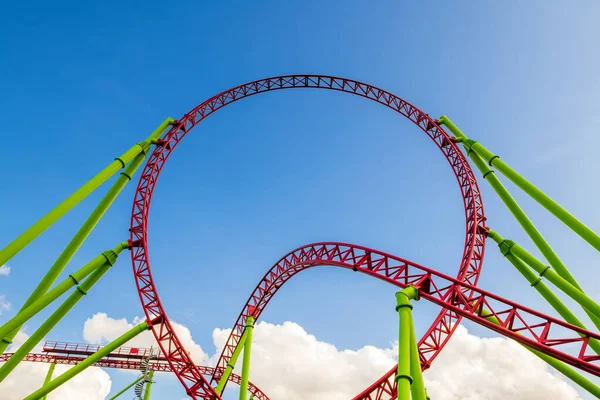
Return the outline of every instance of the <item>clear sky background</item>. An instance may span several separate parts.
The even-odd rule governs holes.
[[[446,113],[470,137],[480,141],[593,228],[600,232],[599,187],[600,57],[598,51],[600,3],[593,1],[552,1],[520,2],[394,2],[390,1],[216,2],[14,2],[3,7],[5,17],[0,29],[0,112],[3,137],[0,246],[8,242],[132,144],[144,139],[165,117],[179,117],[205,99],[225,89],[255,79],[282,74],[320,73],[357,79],[387,89],[436,117]],[[464,217],[460,193],[449,166],[431,141],[406,120],[382,106],[348,95],[310,89],[266,94],[241,101],[210,117],[191,133],[172,156],[156,190],[150,221],[151,260],[160,295],[170,317],[187,326],[206,352],[213,355],[212,329],[231,327],[251,290],[269,267],[292,248],[314,241],[343,241],[378,248],[455,275],[463,251]],[[396,339],[395,288],[347,271],[323,268],[302,273],[279,292],[261,319],[273,323],[296,322],[318,338],[342,349],[357,349],[369,345],[386,348]],[[101,196],[95,193],[10,262],[11,274],[0,278],[0,294],[14,306],[0,317],[4,321],[20,306]],[[131,321],[142,313],[131,272],[129,256],[126,252],[116,266],[49,336],[49,340],[82,341],[82,324],[98,311]],[[507,185],[591,296],[599,300],[598,253],[511,186]],[[552,312],[489,243],[480,286],[541,311]],[[128,187],[69,266],[68,272],[127,237],[134,184]],[[480,179],[489,226],[535,250],[489,187]],[[185,395],[176,382],[164,377],[156,387],[156,397],[167,399]],[[417,330],[423,333],[439,310],[421,302],[416,309]],[[109,370],[117,391],[131,376]],[[495,335],[467,322],[468,330],[480,336]]]

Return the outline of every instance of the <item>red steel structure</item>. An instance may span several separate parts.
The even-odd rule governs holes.
[[[317,266],[337,266],[383,280],[402,289],[396,296],[400,325],[398,365],[354,398],[363,400],[426,399],[426,394],[421,375],[443,348],[463,317],[519,342],[543,360],[599,399],[600,388],[564,364],[574,366],[595,376],[600,376],[600,334],[590,332],[572,311],[541,281],[545,278],[582,307],[596,327],[600,329],[600,305],[587,296],[584,291],[495,175],[494,167],[599,251],[600,237],[483,146],[465,135],[445,115],[435,121],[413,105],[386,91],[354,80],[320,75],[291,75],[264,79],[238,86],[210,98],[187,113],[178,121],[168,118],[144,141],[136,144],[0,251],[0,264],[6,262],[91,192],[121,168],[125,169],[29,298],[19,313],[0,328],[0,382],[14,369],[20,360],[78,365],[54,379],[50,369],[43,387],[28,396],[25,400],[35,400],[43,397],[91,365],[131,369],[145,368],[151,362],[150,378],[146,381],[150,386],[152,370],[171,371],[177,376],[189,396],[195,399],[219,399],[227,380],[241,383],[240,400],[246,400],[246,386],[258,399],[268,399],[259,389],[247,382],[254,323],[279,288],[298,272]],[[265,92],[295,88],[315,88],[349,93],[378,102],[407,118],[429,136],[448,161],[458,183],[465,212],[465,243],[456,278],[398,257],[366,247],[336,242],[321,242],[297,248],[280,259],[266,274],[252,293],[237,320],[215,368],[195,365],[175,333],[159,298],[150,268],[147,238],[149,209],[158,178],[169,156],[187,133],[210,114],[240,99]],[[147,319],[105,346],[49,342],[44,347],[46,354],[27,354],[110,268],[125,248],[130,248],[137,289]],[[53,288],[52,284],[153,147],[138,184],[133,203],[129,240],[103,252]],[[565,320],[550,317],[476,287],[481,270],[486,237],[491,238],[510,262]],[[458,147],[459,143],[550,264],[546,265],[520,246],[488,228],[478,184],[470,165]],[[75,285],[76,289],[15,353],[2,355],[21,325]],[[415,335],[409,301],[423,298],[441,307],[441,311],[419,342]],[[148,350],[122,346],[147,329],[152,330],[161,351],[154,357]],[[229,374],[244,349],[242,377]],[[439,124],[448,127],[455,137],[449,135]],[[149,399],[149,385],[144,397]]]
[[[243,98],[270,91],[299,88],[314,88],[338,91],[356,95],[375,101],[395,111],[409,120],[430,137],[448,161],[458,182],[464,204],[466,223],[466,235],[463,255],[458,270],[457,281],[470,287],[477,284],[484,255],[485,237],[483,204],[475,176],[469,164],[450,136],[428,115],[413,105],[389,92],[361,82],[342,78],[318,75],[291,75],[263,79],[229,89],[203,102],[172,124],[171,129],[161,137],[149,158],[139,180],[133,204],[130,232],[131,249],[133,268],[140,299],[148,321],[156,321],[151,327],[159,346],[190,397],[195,398],[219,398],[213,388],[192,361],[172,328],[160,299],[151,273],[147,240],[149,211],[153,193],[160,174],[168,158],[180,142],[197,124],[216,111]],[[443,308],[421,341],[421,356],[427,365],[441,350],[460,321],[462,315],[450,308]],[[231,356],[232,348],[226,345],[223,356]],[[466,290],[465,295],[469,296],[474,292]]]
[[[100,346],[84,344],[68,343],[46,342],[43,348],[44,353],[30,353],[22,361],[31,362],[67,365],[76,365],[99,349]],[[142,359],[150,355],[150,350],[145,348],[129,348],[123,347],[112,353],[92,365],[96,367],[135,370],[140,370]],[[172,372],[170,365],[161,354],[156,358],[151,360],[146,366],[156,372]],[[249,382],[248,387],[249,392],[254,395],[256,399],[263,400],[269,400],[268,396],[255,385]],[[212,376],[215,372],[216,368],[208,366],[198,365],[198,368],[204,376]],[[232,373],[229,377],[229,381],[239,385],[241,380],[240,376]],[[0,363],[8,361],[13,353],[0,354]]]
[[[362,273],[403,288],[409,285],[419,288],[420,297],[514,340],[600,377],[600,357],[589,346],[590,338],[600,339],[600,334],[590,332],[555,318],[550,317],[431,269],[401,258],[382,252],[364,247],[342,243],[331,242],[310,244],[293,250],[282,258],[268,271],[250,296],[235,324],[219,360],[213,378],[219,378],[229,361],[231,352],[235,349],[242,334],[248,316],[258,317],[280,287],[296,274],[307,269],[320,266],[335,266]],[[396,366],[354,399],[379,400],[385,395],[393,399],[396,392]],[[420,357],[422,369],[428,368],[432,353],[438,351],[437,345],[429,348],[427,344],[428,337],[424,337],[419,343]],[[501,322],[497,324],[490,321],[490,315]]]
[[[49,353],[76,355],[84,355],[88,356],[100,350],[103,346],[99,345],[63,342],[46,341],[43,347],[43,351]],[[148,358],[152,355],[150,349],[133,347],[120,347],[107,355],[107,358],[112,358],[141,359]]]

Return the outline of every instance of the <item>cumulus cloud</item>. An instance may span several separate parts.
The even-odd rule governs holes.
[[[110,318],[106,313],[96,313],[90,318],[86,320],[83,330],[83,337],[87,342],[100,344],[112,341],[141,322],[140,318],[136,318],[130,323],[125,318],[119,319]],[[195,363],[205,365],[209,358],[200,345],[193,340],[191,332],[187,327],[174,321],[170,321],[174,330],[183,345],[189,352],[190,356]],[[147,348],[151,347],[158,348],[152,332],[148,331],[139,335],[131,341],[127,343],[126,347],[136,347]]]
[[[391,346],[387,349],[379,349],[372,346],[366,346],[356,351],[350,350],[338,350],[334,345],[318,340],[315,336],[308,333],[296,323],[288,322],[278,325],[261,322],[254,329],[252,349],[252,367],[250,371],[250,379],[263,390],[270,398],[294,400],[306,399],[321,400],[348,400],[365,388],[391,368],[395,362],[396,347]],[[213,340],[218,349],[222,349],[231,330],[214,329]]]
[[[7,265],[2,265],[4,266],[0,266],[0,275],[9,275],[11,270],[11,268]]]
[[[100,368],[90,367],[48,395],[48,400],[105,400],[111,388],[111,382],[108,374]],[[15,369],[0,385],[0,391],[3,400],[20,400],[28,395],[42,386],[50,364],[42,364],[25,362],[18,365]],[[56,377],[65,372],[69,367],[61,365],[57,365],[52,376]]]
[[[368,346],[356,350],[338,349],[334,345],[319,340],[296,323],[273,324],[260,321],[254,330],[250,379],[274,399],[348,400],[361,391],[391,368],[396,361],[397,345],[393,342],[385,349]],[[574,388],[553,372],[540,360],[516,343],[503,338],[480,338],[471,334],[460,325],[444,350],[425,374],[425,382],[431,397],[437,400],[503,400],[509,398],[535,400],[575,400],[579,398]],[[91,400],[105,399],[110,390],[111,381],[105,371],[94,368],[88,370],[53,393],[48,399]],[[0,387],[0,393],[11,393],[4,400],[20,399],[40,386],[49,365],[22,363]],[[106,313],[97,313],[85,322],[83,330],[84,340],[94,343],[104,343],[116,338],[141,321],[137,318],[132,320],[111,318]],[[200,364],[215,364],[229,334],[230,329],[214,329],[213,342],[219,351],[210,358],[194,340],[189,329],[173,321],[173,327],[194,361]],[[128,346],[137,347],[156,346],[152,332],[145,332],[134,339]],[[21,332],[15,339],[16,346],[28,337]],[[67,368],[58,365],[55,376]]]
[[[493,400],[516,399],[541,400],[572,400],[579,399],[577,392],[559,376],[553,374],[544,362],[515,342],[504,338],[482,338],[469,334],[466,328],[459,326],[445,348],[432,364],[431,368],[424,374],[425,384],[432,399],[441,400]]]
[[[4,295],[0,295],[0,315],[4,314],[2,313],[11,309],[11,302],[6,300],[6,296]]]
[[[385,349],[366,346],[356,351],[338,350],[335,346],[318,340],[297,324],[289,322],[279,325],[260,322],[255,329],[252,351],[252,367],[249,378],[272,398],[330,400],[349,400],[394,366],[397,349],[395,345]],[[560,377],[552,374],[546,364],[517,344],[505,338],[482,338],[469,334],[466,328],[459,326],[444,350],[425,374],[425,380],[429,395],[435,400],[501,400],[508,399],[549,400],[574,400],[579,398],[576,391]],[[213,339],[217,348],[222,349],[230,330],[215,329],[213,333]]]
[[[111,388],[111,381],[108,374],[100,368],[90,367],[48,395],[48,400],[105,400]],[[19,400],[25,397],[42,386],[50,364],[23,362],[18,365],[13,371],[0,385],[1,400]],[[25,333],[19,332],[14,339],[12,344],[8,351],[13,351],[21,345],[28,337]],[[57,365],[52,376],[56,377],[70,368],[69,366]],[[33,350],[39,352],[39,347]]]

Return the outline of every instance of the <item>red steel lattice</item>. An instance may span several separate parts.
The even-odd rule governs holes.
[[[575,326],[525,307],[431,269],[392,255],[360,246],[332,242],[311,244],[294,250],[278,261],[265,275],[249,298],[230,335],[217,365],[216,378],[220,377],[221,372],[227,364],[243,333],[246,320],[250,314],[257,318],[280,287],[298,272],[317,266],[336,266],[360,272],[403,288],[410,284],[419,288],[419,296],[496,332],[592,374],[600,377],[600,357],[587,345],[591,338],[600,339],[600,335]],[[395,399],[396,391],[395,376],[397,368],[393,368],[377,382],[353,399],[380,400],[384,394]],[[437,347],[437,343],[429,344],[427,336],[419,341],[420,360],[423,367],[427,366],[431,355]],[[487,320],[492,316],[498,319],[499,325]]]
[[[207,116],[229,104],[246,97],[275,90],[299,88],[317,88],[344,92],[364,97],[382,104],[409,119],[431,138],[448,161],[457,179],[463,199],[466,221],[466,236],[464,250],[457,277],[462,282],[473,285],[477,283],[484,254],[485,236],[483,225],[485,220],[482,200],[475,176],[464,156],[452,141],[450,136],[426,114],[408,102],[386,91],[364,83],[348,79],[317,75],[292,75],[264,79],[241,85],[223,92],[205,101],[183,116],[158,142],[147,162],[139,180],[133,204],[130,233],[133,246],[131,250],[134,275],[141,302],[148,321],[153,321],[151,328],[162,351],[191,398],[220,398],[191,360],[171,326],[157,292],[150,268],[147,238],[149,208],[158,178],[168,158],[184,136]],[[456,327],[461,317],[454,310],[442,309],[423,339],[431,348],[426,361],[430,362],[441,350]]]
[[[44,352],[48,352],[72,355],[90,355],[100,350],[103,346],[100,345],[64,342],[46,341],[42,349]],[[114,357],[139,358],[137,359],[149,358],[151,349],[131,347],[120,347],[109,353],[108,357]]]
[[[22,360],[29,362],[48,363],[52,363],[64,365],[75,365],[84,360],[84,357],[53,354],[40,354],[30,353]],[[92,365],[96,367],[135,370],[140,370],[141,365],[141,361],[137,360],[113,358],[108,357],[100,360]],[[170,364],[162,357],[157,360],[151,360],[148,364],[149,368],[157,372],[172,372]],[[268,396],[255,385],[251,382],[248,382],[248,389],[251,394],[254,394],[255,398],[261,400],[269,400]],[[197,367],[204,376],[211,376],[216,372],[214,367],[198,365]],[[239,385],[242,377],[232,372],[228,380],[229,381]],[[0,363],[5,362],[14,354],[12,353],[0,354]]]

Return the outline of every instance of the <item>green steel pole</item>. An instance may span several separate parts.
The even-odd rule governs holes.
[[[398,358],[398,366],[396,378],[397,386],[397,400],[411,400],[411,385],[413,382],[411,375],[411,362],[410,358],[411,350],[411,332],[412,316],[411,312],[412,308],[410,301],[418,296],[418,290],[410,285],[401,291],[396,293],[396,310],[399,316],[399,335]]]
[[[126,392],[131,388],[137,383],[141,380],[144,379],[144,375],[142,375],[139,377],[134,381],[119,392],[110,398],[109,400],[114,400]]]
[[[151,386],[152,388],[154,372],[153,370],[149,370],[147,376],[145,377],[146,381],[145,390],[144,400],[150,400]]]
[[[244,350],[242,370],[239,399],[242,400],[246,400],[247,396],[248,388],[249,374],[251,353],[252,337],[253,330],[254,324],[254,317],[250,315],[247,318],[245,328],[245,333],[248,332],[244,342]]]
[[[0,382],[2,382],[27,355],[78,302],[99,280],[112,266],[117,259],[118,254],[114,252],[107,252],[107,260],[105,264],[95,271],[80,285],[73,292],[57,309],[15,352],[0,368]]]
[[[597,398],[600,398],[600,388],[580,374],[564,363],[541,352],[522,344],[520,344],[525,348],[541,359],[585,390],[592,394]],[[501,325],[498,319],[492,315],[484,317],[489,321],[495,323],[493,324]],[[484,313],[491,314],[491,312],[482,307],[481,309]]]
[[[569,323],[587,330],[586,326],[578,318],[551,290],[543,281],[541,276],[536,275],[522,260],[510,252],[510,248],[514,245],[514,242],[508,241],[503,238],[495,231],[490,231],[487,236],[497,242],[501,252],[509,261],[526,279],[534,289],[540,293],[545,300],[563,317],[565,321]],[[591,338],[589,344],[596,353],[600,355],[600,342]]]
[[[583,307],[586,312],[600,319],[600,306],[581,291],[561,277],[554,271],[525,250],[516,243],[510,240],[506,240],[496,232],[492,231],[487,235],[502,246],[501,251],[505,254],[513,254],[522,260],[536,271],[540,276],[545,277],[558,288]]]
[[[501,182],[495,175],[494,170],[489,168],[483,159],[475,152],[473,147],[477,142],[467,138],[447,117],[443,116],[439,118],[439,122],[447,126],[450,130],[464,146],[467,153],[477,167],[483,175],[484,179],[488,181],[492,187],[526,232],[543,255],[558,274],[576,288],[583,292],[581,287],[544,238]],[[600,330],[600,318],[586,310],[586,312],[596,327]]]
[[[576,281],[534,225],[495,174],[494,170],[489,168],[483,159],[475,152],[473,148],[475,141],[468,139],[447,117],[443,116],[439,118],[439,122],[447,126],[451,131],[462,143],[468,155],[495,191],[544,256],[552,266],[563,278],[568,280],[571,284],[579,288]]]
[[[57,363],[51,363],[51,364],[47,373],[46,377],[44,381],[44,385],[51,381],[53,372],[55,368],[56,364]],[[48,396],[44,396],[41,400],[46,400]]]
[[[219,395],[221,395],[228,380],[232,372],[244,346],[248,331],[245,330],[241,337],[239,342],[230,359],[223,374],[220,379],[214,391]]]
[[[416,335],[413,319],[411,317],[411,342],[410,361],[411,365],[410,372],[413,382],[411,386],[411,390],[412,400],[427,400],[427,395],[425,389],[422,372],[420,360]]]
[[[481,144],[477,142],[472,142],[471,149],[515,184],[581,237],[600,252],[600,236],[593,231],[551,198],[509,166],[496,155],[491,152]],[[463,140],[469,139],[445,116],[441,116],[439,120],[442,124],[446,125],[455,135]]]
[[[100,360],[116,349],[120,347],[141,333],[147,330],[149,326],[147,322],[143,322],[105,346],[101,347],[99,351],[91,355],[64,373],[25,398],[24,400],[37,400],[42,397],[51,392],[87,368]]]
[[[29,306],[45,293],[54,282],[91,232],[120,193],[125,186],[130,180],[143,161],[150,146],[173,121],[173,118],[167,118],[145,141],[137,144],[131,149],[139,149],[139,153],[133,157],[133,160],[120,175],[101,201],[79,230],[71,241],[24,304],[21,310]],[[18,331],[18,327],[13,333],[0,342],[0,355],[4,352]],[[131,157],[123,155],[112,163],[116,163],[124,167]],[[22,247],[30,243],[26,242]]]
[[[152,141],[155,141],[166,128],[173,122],[173,118],[167,118],[148,138],[145,142],[138,143],[117,158],[89,181],[82,186],[39,220],[30,227],[6,247],[0,251],[0,265],[3,265],[50,226],[96,189],[130,161],[139,154],[147,151]]]
[[[110,262],[114,263],[113,257],[115,257],[125,249],[129,247],[127,242],[122,242],[112,250],[108,250],[100,254],[87,264],[71,275],[41,298],[22,310],[10,320],[0,327],[0,337],[6,348],[18,330],[25,322],[38,313],[71,288],[76,285],[91,273],[99,268],[106,263]]]

